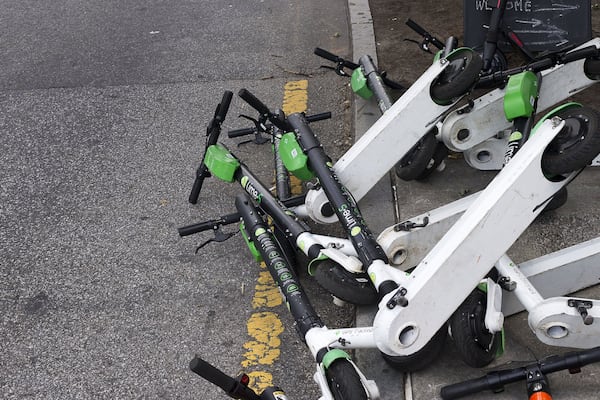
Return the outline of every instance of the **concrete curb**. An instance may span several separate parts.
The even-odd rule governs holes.
[[[403,375],[387,366],[376,349],[356,350],[356,361],[368,379],[375,379],[380,390],[381,400],[401,400],[405,399],[404,392]],[[363,215],[373,232],[377,234],[394,222],[394,202],[389,175],[385,175],[377,184],[360,202],[360,208]],[[369,54],[377,65],[376,46],[371,14],[368,0],[354,0],[348,2],[351,28],[353,56],[355,60],[365,54]],[[367,101],[355,95],[354,100],[354,116],[355,140],[359,139],[377,120],[382,113],[373,101]],[[377,307],[371,307],[358,307],[356,314],[356,326],[371,326]]]

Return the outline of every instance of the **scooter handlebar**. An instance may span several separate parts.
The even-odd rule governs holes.
[[[258,111],[262,115],[271,115],[270,109],[250,92],[246,89],[242,88],[238,93],[238,95],[252,107]]]
[[[233,93],[230,91],[225,91],[223,95],[222,99],[217,108],[217,110],[215,113],[215,119],[219,121],[219,122],[223,122],[224,121],[228,111],[232,99]]]

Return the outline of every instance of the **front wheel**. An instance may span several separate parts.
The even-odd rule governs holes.
[[[338,359],[329,366],[326,371],[326,375],[329,387],[335,400],[367,400],[368,398],[359,376],[351,362],[346,359]]]
[[[565,125],[548,146],[545,151],[542,157],[542,168],[543,172],[549,175],[561,175],[573,172],[583,168],[591,163],[600,152],[600,114],[596,111],[587,107],[571,107],[561,111],[556,115],[565,121]]]
[[[485,317],[487,302],[487,294],[479,289],[475,289],[459,307],[454,313],[449,320],[450,330],[450,335],[461,357],[466,364],[475,368],[480,368],[486,366],[494,360],[502,343],[502,332],[492,333],[485,326]]]
[[[450,63],[434,81],[431,86],[430,90],[430,94],[433,101],[441,105],[449,105],[461,96],[465,94],[474,86],[478,79],[483,65],[481,57],[471,49],[465,48],[460,48],[449,54],[446,60]]]

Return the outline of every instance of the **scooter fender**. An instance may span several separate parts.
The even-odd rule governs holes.
[[[410,355],[423,348],[500,258],[513,244],[537,216],[555,193],[577,175],[578,171],[566,175],[562,181],[554,182],[547,179],[540,168],[543,151],[564,126],[564,121],[554,118],[542,123],[539,129],[492,181],[451,228],[417,266],[398,291],[390,293],[380,302],[379,310],[374,319],[374,337],[380,350],[391,355]],[[401,292],[405,292],[403,301],[391,306],[388,301]]]

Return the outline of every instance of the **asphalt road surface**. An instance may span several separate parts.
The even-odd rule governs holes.
[[[335,117],[319,125],[322,142],[335,158],[351,140],[347,82],[323,69],[312,51],[315,45],[348,55],[350,43],[345,0],[286,2],[272,0],[188,1],[133,0],[92,2],[65,0],[48,2],[0,0],[0,327],[0,399],[225,398],[224,394],[187,370],[189,361],[196,352],[233,375],[243,368],[264,382],[270,379],[286,389],[291,398],[317,398],[316,385],[312,384],[313,363],[296,335],[286,310],[271,292],[263,302],[256,294],[267,289],[239,234],[223,244],[210,244],[194,255],[194,248],[211,236],[180,239],[176,227],[232,212],[236,187],[213,179],[206,183],[197,206],[186,203],[208,122],[224,90],[250,89],[271,106],[280,106],[287,81],[308,80],[308,112],[332,111]],[[329,326],[350,324],[352,308],[332,308],[327,297],[309,281],[309,289]],[[250,145],[238,148],[225,137],[238,156],[270,180],[269,148]],[[248,126],[235,116],[254,113],[238,98],[234,98],[225,129]]]

